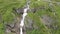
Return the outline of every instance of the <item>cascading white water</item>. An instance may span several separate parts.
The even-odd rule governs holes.
[[[20,25],[20,34],[24,34],[23,33],[22,29],[24,25],[24,20],[27,14],[27,10],[29,9],[29,4],[27,4],[25,9],[24,10],[22,17],[22,19]]]

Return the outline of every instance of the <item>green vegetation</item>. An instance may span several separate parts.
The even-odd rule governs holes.
[[[31,0],[30,7],[31,8],[37,8],[41,7],[41,8],[45,7],[45,9],[41,9],[39,10],[37,9],[36,13],[33,14],[32,12],[28,13],[28,16],[32,19],[34,20],[35,24],[33,25],[36,25],[40,28],[38,30],[34,29],[31,31],[27,30],[27,34],[60,34],[60,5],[55,2],[60,2],[60,0],[52,0],[52,2],[51,2],[53,5],[52,9],[51,9],[49,5],[50,3],[49,2],[45,2],[41,0],[39,1],[35,0]],[[6,25],[2,23],[11,23],[16,16],[13,12],[13,8],[20,8],[24,7],[25,3],[26,5],[26,0],[0,0],[0,13],[2,16],[2,18],[0,22],[0,34],[4,34],[5,30],[4,27],[5,29],[4,25]],[[50,15],[48,16],[52,17],[52,19],[57,21],[55,24],[55,22],[51,25],[53,26],[57,26],[57,29],[49,28],[46,26],[44,26],[46,25],[42,23],[41,20],[40,20],[42,15]],[[56,14],[55,16],[53,11],[51,13],[51,10],[53,10],[54,10]]]

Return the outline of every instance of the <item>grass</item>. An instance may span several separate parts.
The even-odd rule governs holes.
[[[4,32],[5,28],[4,30],[5,27],[4,24],[2,24],[4,20],[4,23],[8,22],[6,23],[11,23],[15,17],[16,16],[12,15],[15,14],[13,12],[13,8],[19,8],[24,6],[26,2],[25,0],[0,0],[0,13],[2,16],[2,20],[0,24],[0,34],[4,34],[5,30]],[[12,13],[13,13],[13,14],[12,14]]]
[[[55,11],[56,10],[57,15],[55,17],[52,11],[51,13],[48,9],[49,7],[49,3],[48,2],[44,2],[41,0],[39,1],[35,0],[31,0],[30,7],[31,8],[35,8],[45,6],[46,8],[42,10],[39,10],[35,13],[28,13],[28,16],[32,19],[34,20],[35,24],[33,24],[39,27],[39,29],[37,30],[35,29],[31,31],[27,30],[27,34],[60,34],[60,20],[59,22],[60,18],[60,6],[56,5],[58,4],[52,4],[55,6],[53,7]],[[13,21],[14,17],[16,17],[16,15],[14,16],[13,14],[12,16],[13,10],[11,9],[15,8],[19,8],[23,7],[26,3],[26,0],[0,0],[0,13],[2,16],[2,20],[5,22],[9,22]],[[51,18],[52,16],[54,20],[56,20],[58,21],[54,24],[52,24],[56,26],[57,24],[58,28],[59,29],[55,30],[50,28],[50,29],[43,24],[40,19],[41,16],[45,14],[50,15]],[[0,26],[0,34],[4,34],[4,25],[1,21]],[[52,0],[58,2],[60,1],[60,0]]]

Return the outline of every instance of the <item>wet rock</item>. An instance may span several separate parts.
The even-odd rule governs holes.
[[[24,8],[27,8],[25,7],[23,8],[19,8],[17,9],[13,8],[14,12],[15,12],[20,15],[21,14],[23,14],[24,10]],[[35,13],[37,9],[35,8],[31,9],[27,9],[29,10],[26,12],[30,12]]]

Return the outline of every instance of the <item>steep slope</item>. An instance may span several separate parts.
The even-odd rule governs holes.
[[[29,11],[27,17],[25,19],[25,26],[23,28],[23,32],[27,34],[60,34],[60,0],[30,0],[30,10],[27,11]],[[4,34],[4,33],[9,34],[14,34],[19,33],[19,26],[20,28],[19,24],[21,20],[22,16],[21,18],[22,13],[21,13],[17,12],[19,13],[15,12],[16,10],[17,8],[17,10],[20,9],[22,9],[18,11],[23,11],[23,7],[25,6],[26,2],[26,0],[0,0],[0,18],[1,16],[0,21],[0,34]],[[6,29],[9,29],[11,29],[7,31],[9,32],[6,33]],[[32,14],[32,12],[33,12],[33,13]]]

